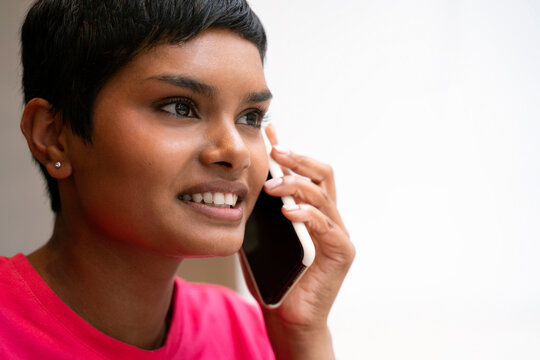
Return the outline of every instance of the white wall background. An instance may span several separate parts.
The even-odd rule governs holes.
[[[19,30],[25,11],[31,2],[30,0],[0,0],[0,47],[1,51],[0,62],[0,181],[0,255],[10,256],[18,252],[27,253],[36,248],[50,236],[52,225],[52,216],[49,210],[48,200],[44,195],[45,184],[40,179],[38,169],[32,164],[31,156],[19,127],[23,106],[19,61]]]
[[[540,359],[540,1],[443,1],[251,0],[268,30],[270,43],[267,66],[267,78],[276,97],[271,114],[285,145],[333,164],[337,177],[340,207],[358,251],[356,260],[330,317],[337,354],[339,359]]]
[[[357,249],[357,257],[329,318],[338,359],[540,359],[540,36],[540,2],[521,0],[471,1],[250,0],[267,28],[270,43],[266,68],[268,80],[275,97],[271,112],[283,145],[333,164],[337,178],[340,208]],[[1,155],[0,221],[2,240],[0,253],[7,255],[35,248],[50,233],[50,216],[40,183],[17,127],[22,106],[19,93],[17,31],[28,1],[0,0],[0,40],[3,51],[0,73]]]

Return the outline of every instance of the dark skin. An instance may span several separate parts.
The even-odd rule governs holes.
[[[259,124],[271,101],[258,51],[253,44],[226,30],[210,29],[183,45],[160,45],[138,56],[111,78],[97,96],[94,106],[92,144],[87,144],[62,123],[61,115],[50,111],[50,105],[44,99],[33,99],[27,105],[21,121],[21,127],[34,157],[46,167],[50,175],[58,179],[62,208],[56,217],[54,232],[48,243],[28,257],[33,266],[62,300],[94,327],[114,338],[144,349],[155,349],[163,343],[176,270],[183,258],[197,256],[223,256],[235,253],[241,247],[245,222],[266,179],[267,169],[266,153]],[[312,159],[274,149],[271,155],[285,168],[310,178],[312,182],[287,174],[281,183],[271,189],[268,183],[265,188],[272,196],[293,195],[300,205],[297,209],[283,210],[288,219],[305,222],[316,244],[317,255],[314,263],[278,309],[263,310],[268,331],[277,358],[326,359],[334,356],[327,324],[328,313],[355,253],[335,205],[335,186],[330,168]],[[241,199],[235,209],[221,210],[208,206],[194,207],[177,196],[201,191],[237,192]],[[58,160],[63,164],[59,169],[54,166]],[[275,134],[269,137],[276,143]]]

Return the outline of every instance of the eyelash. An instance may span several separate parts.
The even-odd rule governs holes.
[[[187,117],[189,118],[198,116],[197,108],[194,101],[192,99],[185,97],[177,97],[173,98],[170,98],[158,104],[158,109],[164,112],[171,116],[178,117]],[[177,105],[180,104],[188,106],[190,110],[194,115],[192,116],[183,116],[163,109],[170,105]],[[176,108],[174,110],[176,113]]]
[[[256,114],[258,118],[256,124],[251,125],[249,124],[244,124],[259,129],[263,128],[267,123],[269,118],[264,109],[256,108],[254,109],[250,109],[244,114],[239,118],[241,118],[251,114]]]
[[[192,99],[185,97],[168,98],[163,102],[158,105],[159,110],[160,110],[171,116],[176,117],[183,117],[190,118],[198,116],[197,108],[194,101]],[[265,109],[259,108],[253,108],[255,109],[250,109],[239,118],[241,118],[254,113],[259,117],[257,123],[252,125],[248,124],[244,124],[255,128],[260,129],[266,126],[269,121],[269,117]],[[174,113],[170,111],[164,110],[164,108],[170,105],[177,105],[182,104],[188,106],[191,113],[195,114],[191,116],[186,116]],[[174,110],[176,113],[176,108]]]

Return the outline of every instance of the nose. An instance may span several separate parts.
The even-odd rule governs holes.
[[[236,172],[240,172],[249,167],[251,163],[250,155],[250,151],[238,130],[235,123],[225,119],[221,121],[209,123],[205,136],[207,141],[199,155],[200,161],[204,164],[211,166],[215,166]]]

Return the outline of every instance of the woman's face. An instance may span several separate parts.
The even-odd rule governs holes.
[[[73,171],[70,190],[62,191],[63,211],[69,210],[86,230],[103,237],[124,241],[172,256],[226,255],[237,251],[242,243],[245,224],[267,175],[266,151],[259,126],[269,105],[271,96],[266,83],[259,52],[253,44],[226,30],[210,29],[183,45],[160,45],[138,56],[108,81],[97,97],[94,108],[92,145],[87,145],[74,135],[68,135],[68,150]]]

